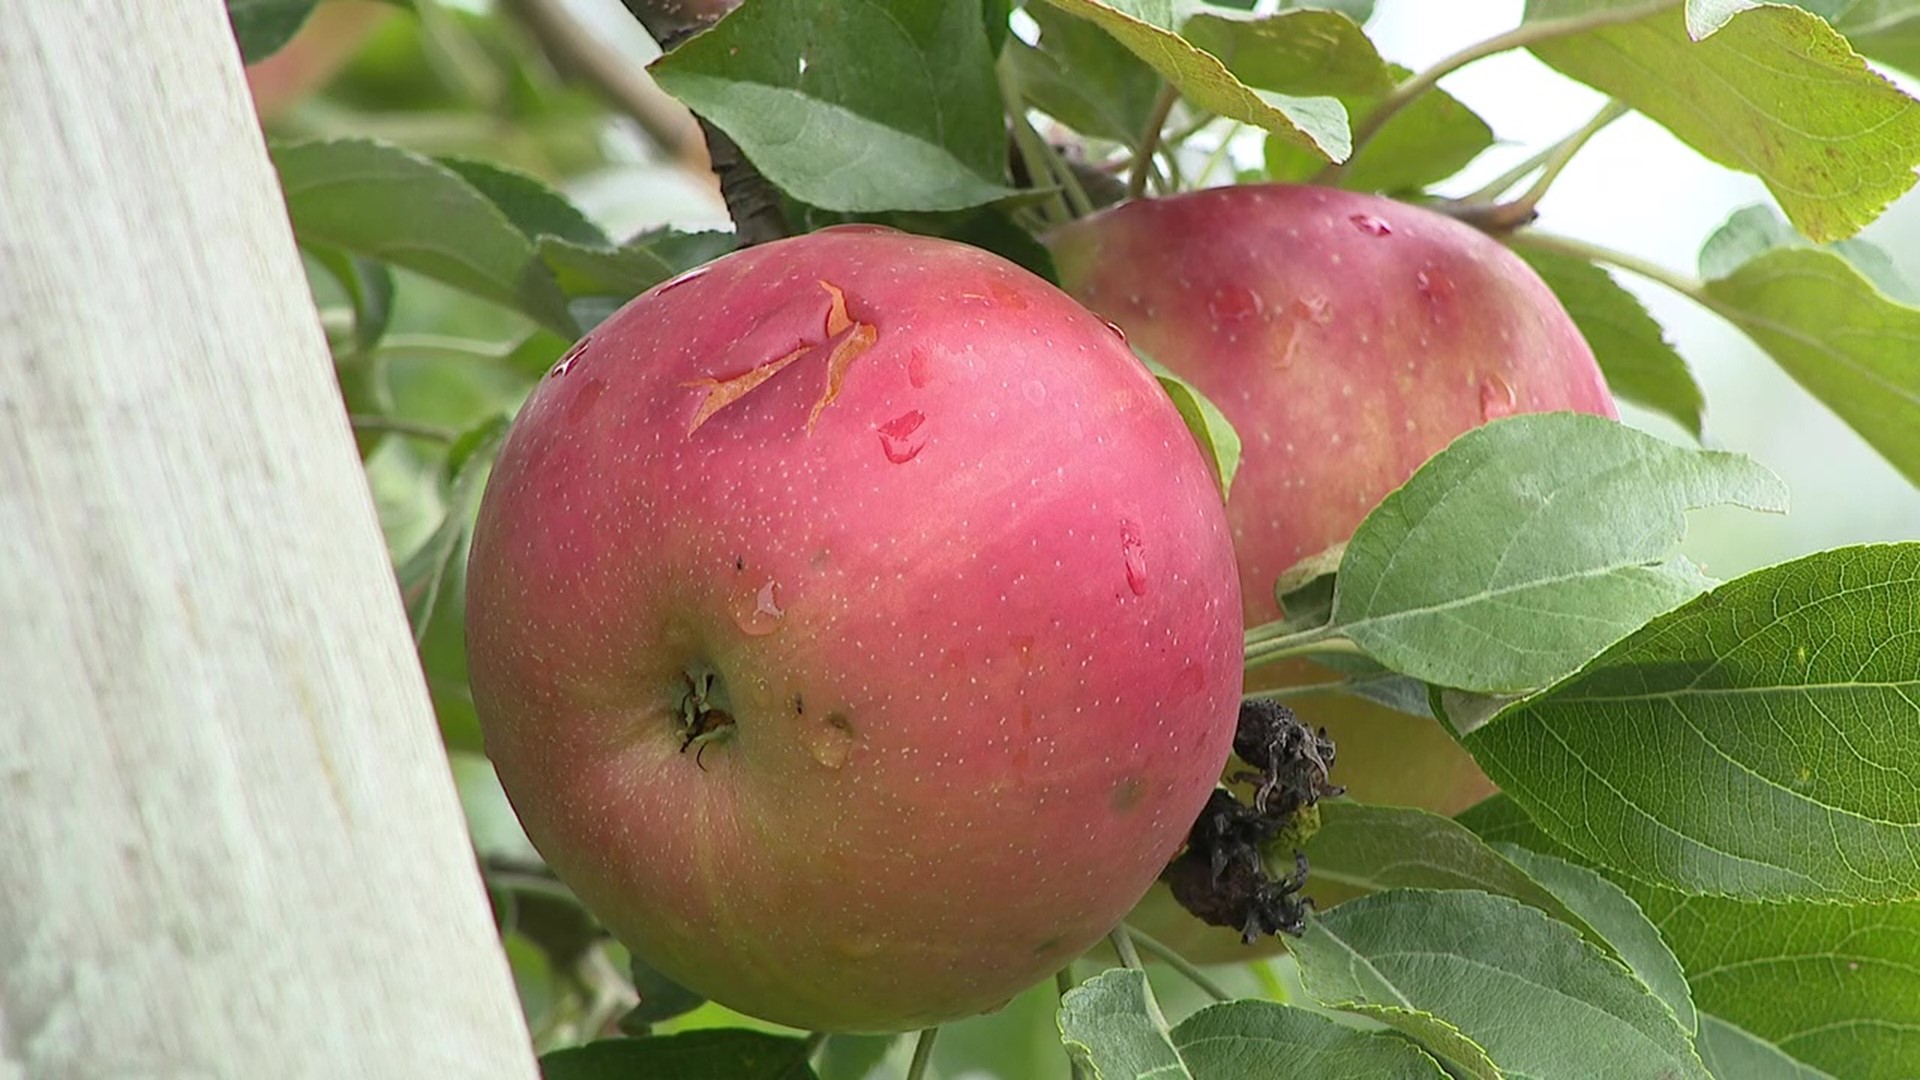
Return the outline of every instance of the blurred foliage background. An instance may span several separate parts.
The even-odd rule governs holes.
[[[280,144],[314,138],[375,137],[427,155],[480,159],[536,176],[563,192],[612,238],[653,228],[724,229],[729,224],[689,116],[649,82],[643,67],[659,50],[616,0],[336,0],[323,6],[291,46],[249,73],[270,137]],[[485,762],[466,685],[462,625],[464,524],[480,486],[459,464],[518,404],[569,343],[505,308],[397,269],[390,295],[376,296],[388,329],[370,348],[359,344],[355,314],[368,307],[367,283],[310,255],[308,270],[355,420],[382,523],[416,623],[426,673],[531,1028],[542,1051],[602,1033],[635,1004],[623,950],[599,937],[562,887],[545,876]],[[1706,443],[1751,454],[1791,483],[1794,513],[1767,520],[1736,512],[1696,514],[1686,550],[1718,578],[1847,542],[1920,537],[1920,492],[1727,324],[1658,287],[1625,277],[1665,327],[1707,392]],[[1703,239],[1737,208],[1767,199],[1759,181],[1712,165],[1647,120],[1632,115],[1604,131],[1570,167],[1540,207],[1548,227],[1688,270]],[[1503,140],[1440,191],[1462,195],[1559,138],[1603,100],[1519,51],[1492,58],[1449,77],[1445,87],[1488,120]],[[994,1015],[946,1027],[934,1059],[941,1076],[1063,1077],[1066,1068],[1051,1018],[1055,990],[1044,985]],[[1450,4],[1378,0],[1368,27],[1386,57],[1415,69],[1518,22],[1522,0]],[[1182,148],[1218,182],[1258,174],[1261,141],[1203,129]],[[909,1040],[831,1038],[822,1075],[843,1080],[903,1064]],[[1910,197],[1867,230],[1913,280],[1920,280],[1920,200]],[[1216,970],[1217,980],[1234,993],[1273,993],[1290,979],[1283,961]],[[1174,1020],[1205,1003],[1193,986],[1157,972],[1154,986]],[[661,1029],[757,1023],[708,1004],[663,1021]],[[1628,407],[1629,423],[1684,442],[1670,421]]]

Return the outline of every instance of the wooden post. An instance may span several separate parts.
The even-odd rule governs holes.
[[[0,1077],[532,1078],[534,1061],[476,872],[375,517],[220,0],[0,0]]]

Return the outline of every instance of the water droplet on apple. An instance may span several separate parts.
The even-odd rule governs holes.
[[[1392,232],[1391,224],[1380,218],[1372,215],[1361,213],[1357,213],[1349,216],[1350,223],[1361,232],[1370,236],[1379,237],[1389,236]]]
[[[908,361],[908,374],[912,387],[923,388],[931,381],[932,370],[932,359],[924,349],[915,347],[910,354]]]
[[[1489,421],[1513,415],[1518,407],[1514,389],[1503,377],[1496,373],[1487,376],[1480,385],[1480,403],[1483,420]]]
[[[1438,303],[1451,297],[1454,291],[1454,284],[1448,276],[1436,269],[1430,267],[1416,273],[1416,285],[1423,296],[1431,303]]]
[[[1145,596],[1147,589],[1147,568],[1144,546],[1137,526],[1132,523],[1122,521],[1122,552],[1126,578],[1131,591],[1137,596]]]
[[[550,377],[556,377],[563,376],[569,373],[575,363],[584,352],[592,340],[592,334],[583,337],[571,346],[550,371]]]
[[[925,415],[917,410],[912,410],[876,428],[886,458],[892,463],[903,464],[913,459],[922,449],[926,443]]]
[[[1126,343],[1128,339],[1124,330],[1118,325],[1111,321],[1105,321],[1104,324],[1122,343]]]
[[[711,269],[711,264],[705,264],[693,268],[679,274],[659,286],[657,292],[663,294],[681,286],[707,273]]]
[[[743,603],[735,611],[735,624],[746,634],[757,637],[771,634],[777,629],[784,610],[778,603],[777,584],[770,580],[762,585]]]
[[[1208,312],[1214,321],[1240,321],[1260,314],[1263,306],[1260,296],[1244,286],[1229,284],[1214,290],[1207,302]]]
[[[756,614],[763,614],[775,618],[781,617],[784,612],[777,602],[777,583],[769,579],[759,590],[756,597]]]
[[[1044,403],[1047,393],[1044,384],[1038,380],[1030,379],[1023,384],[1023,394],[1031,403],[1038,405]]]
[[[849,719],[842,713],[830,713],[819,723],[808,726],[802,730],[801,739],[809,755],[822,765],[831,769],[843,768],[847,761],[858,738]]]

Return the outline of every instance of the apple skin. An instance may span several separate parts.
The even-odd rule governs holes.
[[[668,977],[739,1011],[810,1030],[883,1032],[914,1029],[995,1008],[1086,950],[1133,907],[1179,847],[1228,757],[1243,675],[1239,583],[1217,484],[1174,408],[1116,334],[1048,283],[974,247],[851,225],[746,249],[643,294],[594,331],[534,391],[505,442],[480,510],[467,573],[471,685],[489,753],[534,845],[614,933]],[[680,722],[691,670],[712,673],[734,722],[723,738],[689,749]],[[844,294],[846,319],[874,328],[873,345],[846,365],[839,395],[807,422],[829,384],[831,286]],[[689,431],[713,384],[805,346],[811,350]]]
[[[1061,228],[1047,238],[1068,292],[1124,330],[1134,345],[1211,397],[1243,438],[1243,459],[1228,502],[1248,626],[1280,617],[1273,584],[1283,571],[1348,539],[1369,510],[1455,437],[1484,422],[1513,413],[1566,410],[1618,415],[1592,352],[1552,292],[1521,260],[1489,236],[1444,215],[1378,196],[1292,185],[1244,185],[1124,204]],[[1350,697],[1320,694],[1294,703],[1306,719],[1329,730],[1339,748],[1334,777],[1357,799],[1456,813],[1493,791],[1492,785],[1440,725]],[[1201,960],[1243,959],[1264,952],[1239,946],[1237,935],[1192,920],[1160,886],[1131,920]],[[1248,672],[1249,691],[1332,680],[1337,673],[1297,660]],[[1341,894],[1318,883],[1309,891],[1324,902]]]

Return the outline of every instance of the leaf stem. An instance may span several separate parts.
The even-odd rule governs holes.
[[[449,428],[395,417],[365,414],[350,414],[349,419],[353,430],[404,435],[449,445],[458,438],[459,433]]]
[[[1152,954],[1185,977],[1197,987],[1219,1002],[1231,1001],[1233,997],[1208,976],[1196,965],[1168,946],[1128,924],[1127,933],[1131,941],[1147,952]]]
[[[996,79],[1016,147],[1025,166],[1029,182],[1038,186],[1054,175],[1044,141],[1028,120],[1024,96],[1011,57],[1011,51],[1006,51],[995,64]],[[1042,203],[1040,212],[1049,226],[1064,224],[1074,219],[1068,203],[1057,188]]]
[[[1194,187],[1204,187],[1222,160],[1226,159],[1232,139],[1237,137],[1244,125],[1238,121],[1233,121],[1221,138],[1219,144],[1206,160],[1199,175],[1194,182]]]
[[[1660,284],[1716,312],[1720,310],[1698,280],[1626,253],[1569,237],[1533,229],[1524,229],[1510,234],[1508,241],[1514,246],[1552,252],[1618,268]]]
[[[1142,131],[1128,185],[1128,197],[1137,199],[1144,195],[1147,183],[1159,145],[1162,131],[1179,96],[1177,88],[1169,82],[1163,84],[1150,112],[1148,120]]]
[[[1058,995],[1063,1002],[1066,995],[1075,985],[1071,962],[1055,973],[1055,982]],[[1067,1055],[1071,1080],[1085,1080],[1086,1074],[1079,1059],[1069,1051]]]
[[[1607,27],[1635,21],[1681,6],[1684,0],[1652,0],[1648,3],[1624,7],[1610,7],[1561,18],[1529,22],[1451,54],[1396,86],[1354,130],[1353,154],[1357,154],[1397,114],[1437,85],[1440,79],[1478,60],[1504,52]]]
[[[905,1080],[923,1080],[927,1075],[936,1038],[940,1029],[936,1026],[922,1030],[919,1034]]]
[[[1520,218],[1531,219],[1539,202],[1578,152],[1593,136],[1630,110],[1625,104],[1617,100],[1611,100],[1587,123],[1552,147],[1543,161],[1542,173],[1521,196],[1507,205]]]
[[[1135,948],[1133,938],[1127,925],[1123,922],[1115,927],[1109,934],[1109,940],[1124,967],[1145,974],[1145,969]],[[1150,985],[1143,985],[1143,991],[1149,1014],[1157,1029],[1163,1034],[1170,1034],[1171,1029],[1159,1005]]]
[[[1581,128],[1535,154],[1484,186],[1458,200],[1464,204],[1490,204],[1525,177],[1544,166],[1546,170],[1529,191],[1516,201],[1525,203],[1528,209],[1534,207],[1545,193],[1546,188],[1585,143],[1606,126],[1630,110],[1618,100],[1611,100],[1596,116]]]

